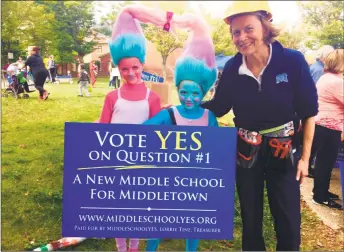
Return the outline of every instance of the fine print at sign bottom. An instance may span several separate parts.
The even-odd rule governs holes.
[[[105,231],[103,230],[112,231],[116,232],[114,231],[124,232],[124,233],[129,231],[131,232],[135,231],[140,232],[149,232],[153,231],[158,232],[170,232],[191,233],[193,232],[198,233],[202,233],[206,232],[211,233],[221,233],[221,229],[219,228],[200,228],[196,227],[190,228],[180,227],[182,226],[176,227],[157,227],[153,226],[149,227],[142,228],[144,227],[128,226],[124,227],[118,226],[100,226],[102,225],[94,226],[80,226],[76,225],[75,224],[74,229],[78,231]]]
[[[233,239],[235,162],[236,154],[236,130],[228,128],[159,126],[71,123],[66,123],[65,132],[65,156],[62,235],[70,237],[125,238],[136,237],[143,239],[158,238],[219,239]],[[125,159],[117,153],[137,153],[137,157],[129,156]],[[182,157],[178,159],[162,158],[172,154]],[[89,153],[112,153],[113,154],[94,156]],[[130,136],[131,141],[125,142],[125,137]]]

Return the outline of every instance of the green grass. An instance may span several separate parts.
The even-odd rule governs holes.
[[[94,122],[100,115],[105,94],[109,92],[107,78],[97,80],[97,88],[93,89],[90,97],[77,97],[77,84],[46,85],[51,95],[47,101],[41,101],[37,99],[37,92],[31,93],[28,100],[20,99],[16,100],[10,97],[2,99],[2,190],[1,194],[2,230],[2,245],[1,250],[31,250],[61,237],[63,168],[64,122]],[[200,241],[199,250],[206,251],[224,251],[241,249],[241,219],[239,215],[238,201],[236,201],[234,241]],[[77,246],[64,250],[93,251],[104,251],[115,250],[115,244],[114,239],[89,239]],[[268,250],[275,250],[275,239],[270,212],[266,202],[265,206],[264,233]],[[160,250],[173,251],[185,249],[183,240],[170,240],[161,243]],[[175,90],[174,93],[173,104],[178,102]],[[144,242],[141,242],[141,248],[144,249]],[[313,248],[307,245],[307,249]]]

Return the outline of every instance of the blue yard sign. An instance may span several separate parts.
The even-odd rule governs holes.
[[[143,81],[147,81],[152,82],[162,83],[164,82],[164,78],[160,76],[143,71],[142,74],[141,78]]]
[[[65,149],[62,236],[70,237],[126,238],[130,237],[145,238],[233,239],[235,165],[236,151],[236,132],[234,128],[134,125],[83,123],[65,123]]]

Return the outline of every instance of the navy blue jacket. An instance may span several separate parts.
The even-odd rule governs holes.
[[[236,127],[257,131],[271,128],[282,125],[290,121],[295,121],[314,116],[318,113],[318,99],[316,87],[311,76],[309,67],[302,53],[297,51],[285,48],[277,41],[272,44],[272,57],[262,76],[261,90],[256,79],[246,75],[239,75],[238,70],[242,63],[242,54],[238,53],[226,63],[220,80],[213,99],[202,104],[202,107],[209,109],[219,118],[229,112],[232,108],[235,116],[234,120]]]

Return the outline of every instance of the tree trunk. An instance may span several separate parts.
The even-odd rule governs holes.
[[[167,81],[166,78],[166,65],[167,57],[163,57],[163,77],[165,81]]]
[[[78,54],[78,58],[80,63],[84,63],[83,57],[86,55]]]

